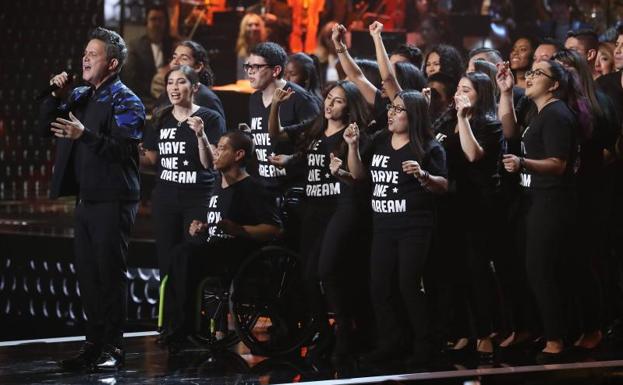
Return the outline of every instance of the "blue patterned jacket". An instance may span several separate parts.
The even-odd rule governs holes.
[[[39,130],[43,133],[50,133],[51,122],[58,117],[67,118],[70,110],[85,126],[84,134],[77,140],[57,138],[56,155],[50,194],[51,198],[75,195],[81,200],[90,201],[138,200],[140,191],[138,144],[142,138],[145,115],[144,107],[140,99],[126,86],[120,81],[118,76],[113,76],[96,90],[92,87],[79,87],[73,90],[67,102],[62,103],[60,99],[50,96],[43,100],[40,109],[40,125]]]

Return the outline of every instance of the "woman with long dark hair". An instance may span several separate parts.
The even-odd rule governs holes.
[[[577,209],[574,181],[574,166],[577,154],[578,134],[578,118],[567,103],[577,98],[571,74],[559,63],[550,60],[532,64],[532,69],[526,73],[526,96],[536,104],[537,112],[527,128],[521,133],[521,155],[505,154],[503,161],[506,171],[520,174],[520,184],[522,188],[522,203],[525,219],[525,250],[527,277],[534,292],[544,329],[546,344],[538,357],[542,359],[557,359],[565,348],[563,340],[567,332],[565,318],[563,278],[572,237],[572,229]],[[507,82],[512,86],[512,78]]]
[[[388,130],[377,135],[362,160],[360,153],[360,129],[355,125],[349,126],[344,133],[344,139],[348,144],[348,168],[354,180],[370,180],[372,184],[373,235],[370,264],[372,301],[377,324],[377,348],[361,358],[362,362],[367,363],[382,361],[403,356],[409,350],[413,355],[411,361],[415,364],[423,364],[429,360],[432,348],[427,315],[427,305],[422,280],[429,253],[436,215],[434,194],[447,191],[445,156],[444,150],[434,138],[429,117],[427,98],[417,91],[402,91],[394,98],[393,103],[388,105]],[[408,317],[405,323],[401,315],[404,308]],[[395,291],[396,281],[399,291]]]
[[[470,72],[461,77],[454,99],[454,110],[449,110],[435,122],[435,131],[437,138],[445,148],[448,164],[448,177],[451,188],[442,205],[440,220],[442,244],[465,244],[465,249],[457,261],[457,253],[449,247],[440,250],[440,259],[461,267],[465,274],[457,274],[455,283],[457,308],[461,317],[472,314],[476,340],[475,347],[482,360],[490,360],[493,352],[491,336],[494,330],[492,309],[494,303],[490,263],[495,254],[490,237],[494,228],[499,179],[498,168],[503,140],[501,124],[497,117],[495,92],[490,76],[480,72]],[[470,348],[469,339],[470,332],[464,327],[468,324],[462,321],[460,329],[455,331],[457,339],[452,351],[465,351]]]
[[[357,260],[356,249],[352,247],[357,229],[361,227],[364,211],[361,206],[361,189],[351,185],[348,169],[342,166],[340,159],[345,159],[349,150],[343,138],[345,128],[352,124],[366,127],[370,118],[365,100],[355,85],[347,81],[341,81],[329,89],[324,100],[324,112],[302,134],[297,155],[276,155],[268,158],[273,164],[283,167],[301,157],[306,167],[305,197],[301,233],[301,249],[305,262],[305,274],[314,312],[322,317],[321,329],[327,329],[329,323],[326,319],[327,305],[334,310],[336,323],[336,341],[332,358],[339,361],[352,351],[352,309],[349,305],[353,301],[348,299],[344,265]],[[277,108],[292,94],[291,90],[278,89],[273,99],[273,108]],[[275,115],[271,114],[269,129],[272,137],[284,134]]]
[[[192,220],[197,218],[197,208],[207,205],[215,179],[212,163],[213,156],[212,147],[226,130],[223,118],[216,112],[194,103],[194,98],[199,88],[199,79],[196,71],[191,67],[184,65],[172,69],[165,75],[166,89],[170,104],[157,112],[153,128],[146,133],[143,146],[145,150],[140,162],[145,165],[157,166],[156,185],[153,195],[153,210],[157,256],[161,279],[167,275],[171,261],[171,249],[185,239],[186,230]]]

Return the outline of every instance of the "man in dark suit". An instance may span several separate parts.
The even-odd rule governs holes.
[[[172,55],[173,43],[173,39],[169,33],[169,26],[168,13],[166,7],[160,6],[155,6],[147,9],[146,16],[146,34],[135,40],[130,43],[128,49],[128,60],[122,74],[122,79],[141,99],[147,105],[151,105],[154,101],[150,91],[151,80],[159,68],[168,63]]]

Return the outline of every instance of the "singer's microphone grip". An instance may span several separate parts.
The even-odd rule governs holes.
[[[40,93],[35,100],[39,101],[43,99],[57,90],[65,87],[70,84],[73,79],[73,75],[70,70],[66,70],[56,75],[52,79],[50,85],[40,92]]]

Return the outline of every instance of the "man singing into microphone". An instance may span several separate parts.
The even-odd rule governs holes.
[[[75,88],[65,102],[61,101],[70,92],[70,76],[64,72],[53,77],[50,83],[58,88],[41,102],[40,113],[41,131],[57,137],[55,165],[51,185],[51,198],[76,195],[74,252],[82,303],[88,318],[86,325],[86,341],[78,354],[59,363],[64,370],[99,369],[115,369],[123,366],[125,357],[122,344],[124,322],[126,318],[126,259],[129,235],[137,212],[139,198],[138,143],[141,139],[145,116],[144,107],[139,98],[119,80],[119,73],[128,55],[125,41],[115,32],[99,27],[92,32],[82,59],[82,79],[91,86]]]

